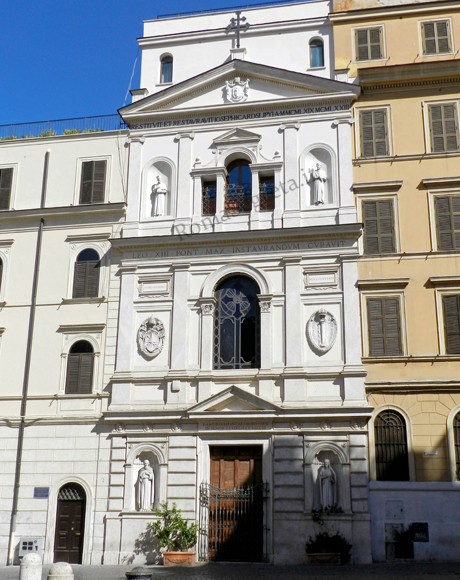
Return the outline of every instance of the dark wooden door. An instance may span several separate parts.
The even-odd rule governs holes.
[[[60,492],[60,497],[57,506],[56,529],[55,539],[54,562],[66,562],[72,564],[82,564],[84,530],[85,498],[77,493],[75,499],[67,499],[72,494],[63,494],[62,491],[67,491],[64,487]],[[62,498],[63,495],[66,495],[66,499]]]
[[[224,561],[261,561],[263,556],[263,493],[262,470],[262,446],[218,446],[210,448],[211,462],[211,472],[210,476],[212,492],[210,498],[209,531],[209,541],[210,559]]]

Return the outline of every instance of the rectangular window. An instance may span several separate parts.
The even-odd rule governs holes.
[[[360,136],[361,152],[360,150],[361,157],[369,158],[370,157],[380,157],[389,155],[387,120],[387,109],[377,109],[375,110],[363,110],[359,112]]]
[[[387,356],[399,356],[403,354],[402,349],[400,313],[400,301],[398,297],[394,296],[393,297],[367,298],[367,312],[368,324],[369,346],[369,355],[372,357]]]
[[[430,129],[431,147],[431,152],[437,152],[458,151],[459,147],[458,128],[458,116],[456,103],[449,103],[445,104],[429,105],[428,109]]]
[[[425,22],[421,24],[423,47],[423,54],[428,55],[451,53],[450,32],[450,28],[448,19],[443,21]]]
[[[216,181],[204,181],[202,184],[202,215],[215,215],[216,211],[216,199],[217,185]]]
[[[460,249],[460,195],[454,196],[435,196],[436,227],[437,235],[437,250],[451,250]]]
[[[372,254],[395,253],[395,234],[394,219],[393,200],[377,200],[375,201],[362,201],[362,209],[364,228],[364,254]]]
[[[460,295],[443,295],[443,306],[445,338],[446,352],[448,354],[460,354]]]
[[[100,203],[104,202],[106,171],[107,162],[104,159],[99,161],[86,161],[82,163],[82,172],[79,204],[83,204]]]
[[[355,41],[356,61],[378,60],[383,58],[383,48],[382,35],[383,31],[382,27],[374,27],[372,28],[355,30]]]
[[[10,210],[10,201],[12,188],[13,176],[13,168],[5,168],[0,170],[0,210]]]
[[[260,175],[259,177],[260,193],[259,191],[260,199],[260,211],[273,211],[275,208],[275,188],[274,175],[268,176],[264,176]]]

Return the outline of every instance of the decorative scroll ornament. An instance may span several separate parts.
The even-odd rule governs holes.
[[[159,355],[163,351],[165,336],[165,329],[163,323],[158,319],[152,316],[145,320],[140,326],[138,332],[138,342],[140,350],[147,358],[152,359]]]
[[[226,88],[225,86],[226,96],[227,100],[233,103],[241,103],[246,101],[248,97],[249,87],[249,79],[242,81],[239,77],[235,77],[233,81],[226,81]]]
[[[264,301],[262,302],[260,302],[260,311],[264,313],[269,312],[270,312],[271,301]]]
[[[337,323],[333,315],[324,309],[320,309],[311,316],[307,324],[307,337],[312,349],[324,354],[330,350],[334,344],[337,336]]]

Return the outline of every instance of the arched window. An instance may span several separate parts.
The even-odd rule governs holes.
[[[78,256],[74,268],[74,280],[72,298],[78,298],[97,297],[99,290],[99,280],[100,258],[97,252],[92,249],[84,249]]]
[[[173,60],[172,56],[164,56],[161,60],[161,74],[160,81],[163,85],[163,83],[172,83],[173,64]]]
[[[376,479],[382,481],[409,481],[409,470],[406,425],[405,420],[401,414],[393,410],[385,410],[378,414],[374,421],[375,437],[375,445]]]
[[[227,178],[225,202],[225,213],[246,213],[251,211],[252,207],[252,176],[249,162],[244,159],[236,159],[227,166]]]
[[[94,361],[94,353],[93,348],[89,342],[84,340],[80,340],[71,347],[68,357],[66,382],[65,391],[66,394],[86,394],[92,392]]]
[[[313,39],[310,43],[310,68],[324,67],[324,49],[323,42],[319,39]]]
[[[454,442],[455,447],[456,469],[456,479],[460,481],[460,412],[455,417],[453,422]]]
[[[236,276],[226,279],[218,285],[215,291],[217,306],[215,318],[214,347],[214,369],[222,369],[260,368],[260,309],[257,295],[260,291],[258,285],[252,280],[244,276]]]
[[[0,259],[0,291],[1,289],[2,282],[3,268],[3,262],[1,258]]]

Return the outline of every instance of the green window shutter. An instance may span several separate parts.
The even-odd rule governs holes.
[[[92,353],[79,354],[80,358],[79,388],[79,393],[86,394],[91,393],[92,390],[93,372],[94,354]]]
[[[10,210],[10,201],[12,188],[13,174],[13,168],[6,168],[0,170],[0,210]]]
[[[423,46],[424,54],[436,54],[437,50],[436,41],[436,33],[435,24],[432,22],[422,23],[422,32]]]
[[[446,53],[451,52],[449,21],[445,20],[446,21],[427,22],[422,24],[423,54],[430,55]]]
[[[356,60],[361,61],[370,60],[369,50],[368,33],[368,29],[355,30],[356,54]]]
[[[69,354],[68,356],[67,371],[65,393],[68,394],[74,394],[78,393],[79,378],[80,354]]]
[[[100,161],[88,161],[82,163],[82,173],[80,195],[80,204],[99,203],[104,201],[106,169],[106,160]]]
[[[399,303],[398,297],[390,297],[388,298],[367,298],[367,305],[368,324],[369,344],[369,352],[370,356],[397,356],[402,354]]]
[[[459,305],[460,295],[452,295],[448,296],[443,296],[444,322],[446,346],[446,354],[460,354],[460,309]]]
[[[86,283],[87,267],[87,262],[80,262],[76,261],[74,267],[74,274],[73,289],[72,298],[85,298]]]
[[[382,41],[382,27],[378,27],[369,29],[370,58],[374,60],[383,58]]]
[[[436,22],[436,29],[437,43],[438,53],[447,53],[451,52],[450,42],[449,21],[445,20],[447,21],[442,21]]]
[[[76,261],[74,268],[74,280],[72,298],[78,298],[97,297],[99,289],[99,261],[93,260],[86,261]]]
[[[449,103],[444,105],[433,105],[429,106],[430,133],[431,139],[431,152],[458,151],[458,131],[457,108],[455,103]]]
[[[389,200],[382,200],[380,201],[363,201],[363,208],[364,236],[364,254],[370,254],[395,253],[395,239],[394,222],[393,201]]]
[[[375,28],[355,30],[355,44],[356,60],[359,61],[373,60],[383,58],[383,52],[382,48],[383,44],[382,39],[382,27],[375,27]]]
[[[361,157],[379,157],[388,155],[388,142],[387,119],[387,113],[385,108],[372,111],[360,111]]]

